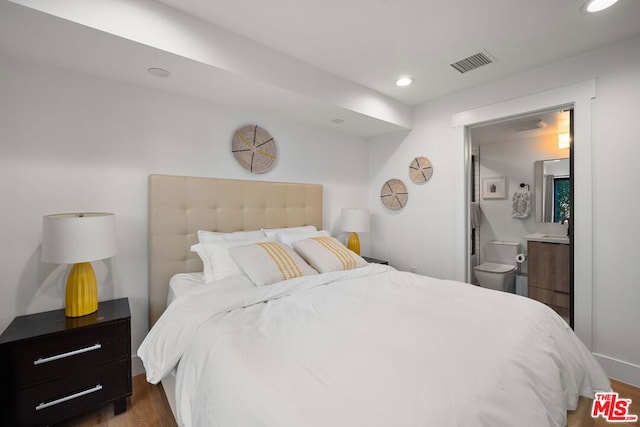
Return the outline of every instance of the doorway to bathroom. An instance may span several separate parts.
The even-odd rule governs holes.
[[[535,299],[550,306],[573,327],[573,250],[570,222],[573,215],[573,175],[571,171],[573,152],[573,108],[563,107],[498,120],[469,127],[469,141],[471,152],[469,236],[470,244],[469,258],[471,282],[482,286],[495,287]],[[488,275],[493,277],[486,283]]]
[[[456,170],[456,186],[457,190],[454,194],[454,279],[471,282],[469,225],[470,209],[470,188],[471,159],[470,128],[479,124],[495,122],[555,108],[573,108],[574,145],[572,155],[572,173],[575,177],[573,185],[573,208],[577,214],[571,220],[571,230],[573,234],[573,275],[574,287],[573,292],[574,330],[585,346],[591,350],[593,346],[593,283],[594,279],[593,262],[594,236],[593,232],[592,131],[592,100],[596,98],[596,80],[592,79],[525,95],[514,92],[511,98],[501,101],[493,101],[473,109],[458,112],[452,115],[452,135],[457,161],[452,165]]]

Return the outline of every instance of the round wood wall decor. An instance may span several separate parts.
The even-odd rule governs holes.
[[[427,182],[431,177],[433,173],[433,169],[432,165],[430,161],[427,157],[416,157],[409,166],[409,176],[412,182],[419,184]]]
[[[408,198],[408,194],[407,189],[404,183],[398,179],[390,179],[384,183],[381,189],[380,196],[381,200],[385,207],[392,210],[398,210],[406,205]]]
[[[271,169],[277,157],[276,143],[273,137],[264,129],[256,125],[249,125],[236,130],[232,139],[232,152],[237,161],[245,168],[252,173],[264,173]]]

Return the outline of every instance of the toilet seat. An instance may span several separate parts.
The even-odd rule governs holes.
[[[516,270],[518,268],[513,265],[494,263],[489,262],[485,262],[475,267],[474,266],[474,270],[487,272],[490,273],[508,273]]]

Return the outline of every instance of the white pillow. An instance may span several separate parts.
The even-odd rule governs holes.
[[[238,246],[246,245],[258,242],[268,241],[270,240],[263,237],[262,239],[213,242],[199,243],[191,247],[191,251],[198,253],[203,263],[203,270],[205,282],[208,283],[228,277],[243,274],[240,268],[231,257],[228,249]]]
[[[293,242],[306,239],[313,237],[331,237],[330,233],[326,230],[316,231],[306,231],[288,232],[280,232],[276,234],[276,240],[291,247]]]
[[[317,271],[312,268],[298,255],[289,247],[283,244],[276,242],[261,242],[255,244],[239,246],[229,249],[229,253],[233,259],[249,277],[256,286],[263,286],[286,280],[304,276],[318,274]]]
[[[260,239],[265,237],[264,231],[260,230],[244,231],[240,231],[228,233],[208,231],[202,230],[198,230],[198,242],[202,243],[224,241],[255,240]]]
[[[281,233],[289,233],[308,232],[317,231],[316,227],[312,225],[295,227],[278,228],[274,228],[270,229],[264,228],[262,230],[265,236],[270,237],[275,237],[276,234]]]
[[[295,251],[311,265],[315,269],[321,273],[353,269],[369,265],[366,261],[354,252],[345,247],[343,244],[333,237],[315,237],[297,241],[292,244]]]

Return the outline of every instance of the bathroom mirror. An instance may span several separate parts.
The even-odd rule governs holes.
[[[536,161],[534,165],[535,185],[535,201],[536,221],[546,223],[564,223],[569,217],[571,211],[570,200],[570,165],[568,157],[559,159],[553,159]]]

